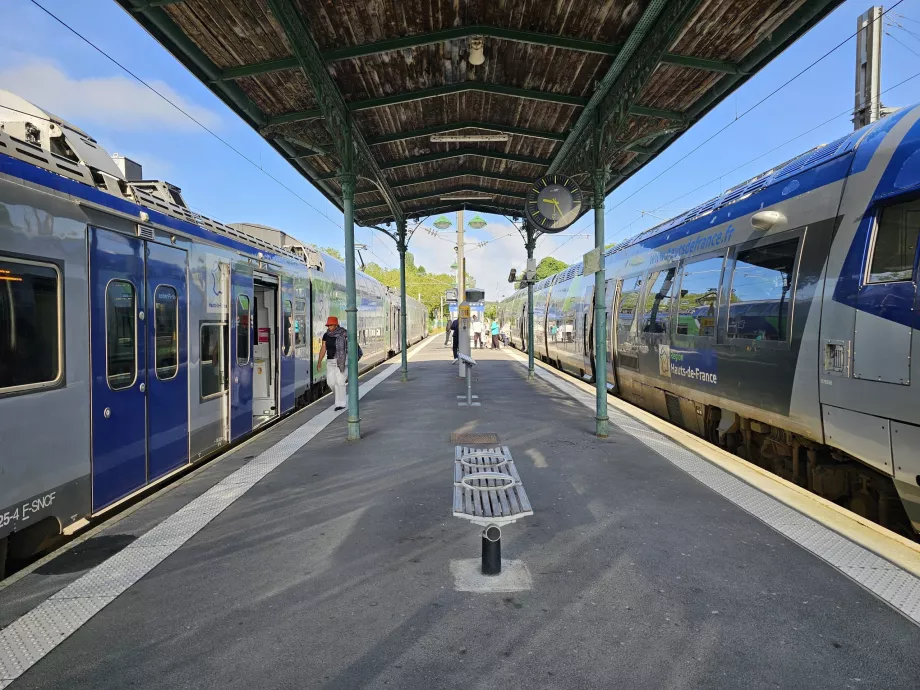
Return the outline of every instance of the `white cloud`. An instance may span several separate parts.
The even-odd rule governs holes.
[[[0,87],[22,97],[40,107],[92,133],[91,126],[95,123],[114,130],[127,131],[148,130],[153,127],[178,131],[200,131],[199,126],[142,84],[128,77],[98,77],[81,79],[69,77],[54,61],[31,59],[20,64],[9,65],[0,70]],[[190,115],[209,128],[220,126],[220,117],[211,110],[191,103],[162,81],[149,81],[151,86]]]

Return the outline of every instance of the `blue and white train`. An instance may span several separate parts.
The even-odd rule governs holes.
[[[863,515],[904,533],[920,532],[920,367],[920,297],[917,292],[920,221],[920,107],[907,108],[764,173],[687,212],[605,252],[609,384],[613,393]],[[594,279],[576,265],[535,285],[534,350],[537,357],[577,376],[593,380],[593,337]],[[513,345],[526,349],[526,291],[519,291],[502,303],[501,318],[511,327]]]
[[[161,181],[142,181],[138,164],[106,153],[87,133],[9,93],[0,90],[0,574],[7,554],[21,559],[48,540],[196,462],[201,461],[320,395],[324,388],[325,366],[314,366],[326,317],[334,315],[345,321],[345,275],[343,263],[276,230],[255,225],[224,225],[189,211],[178,188]],[[364,354],[359,368],[367,370],[401,349],[398,295],[367,275],[358,274],[358,339]],[[427,309],[417,301],[407,299],[408,345],[427,334]]]

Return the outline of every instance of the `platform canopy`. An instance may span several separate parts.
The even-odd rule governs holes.
[[[341,172],[356,173],[355,220],[367,226],[466,207],[477,211],[521,215],[528,183],[549,172],[585,175],[603,165],[607,193],[655,157],[667,145],[834,8],[842,0],[572,0],[548,2],[498,0],[118,0],[145,28],[339,207],[343,208]],[[506,141],[434,142],[431,135],[508,134]],[[480,38],[483,61],[477,59]]]

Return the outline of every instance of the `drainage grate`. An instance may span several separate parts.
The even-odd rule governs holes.
[[[451,443],[457,445],[495,444],[500,442],[497,434],[493,433],[451,433]]]

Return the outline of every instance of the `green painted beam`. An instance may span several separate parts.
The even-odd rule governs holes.
[[[136,6],[132,8],[132,11],[138,13],[146,12],[153,8],[157,8],[180,3],[184,0],[148,0],[148,1]]]
[[[737,63],[726,61],[709,59],[670,53],[666,53],[661,60],[662,63],[719,73],[732,74],[737,74],[741,73],[741,69]]]
[[[491,189],[486,187],[471,185],[464,185],[462,186],[456,186],[428,193],[406,197],[400,197],[400,203],[412,202],[445,195],[468,193],[485,194],[510,198],[522,201],[526,199],[526,195]],[[375,202],[357,205],[355,210],[362,210],[386,206],[385,202]]]
[[[686,25],[701,0],[650,0],[625,43],[594,92],[589,103],[583,110],[569,136],[560,149],[549,169],[550,173],[577,168],[580,173],[604,163],[605,152],[597,152],[598,142],[603,141],[605,131],[614,142],[630,114],[661,118],[665,111],[647,108],[638,109],[635,99],[643,91],[648,79],[681,29]]]
[[[618,44],[567,37],[559,35],[525,31],[492,26],[474,25],[463,27],[457,27],[421,34],[384,40],[368,44],[347,47],[322,53],[323,59],[329,63],[341,60],[358,58],[405,49],[435,44],[445,41],[465,39],[474,36],[479,36],[616,57],[622,46]],[[662,62],[702,70],[733,74],[738,73],[738,66],[732,62],[668,53],[662,57]],[[296,58],[283,58],[224,70],[221,79],[231,79],[268,73],[297,67]],[[180,0],[165,0],[171,2]]]
[[[227,69],[222,72],[219,80],[223,81],[271,73],[291,69],[295,69],[299,66],[297,59],[293,57],[283,58]]]
[[[545,166],[550,163],[552,159],[528,157],[516,154],[512,154],[486,149],[462,148],[449,151],[423,155],[410,158],[381,163],[380,168],[384,170],[430,162],[434,162],[462,156],[477,156],[512,162]]]
[[[419,100],[471,91],[475,91],[547,102],[578,106],[583,106],[588,102],[587,98],[536,90],[511,87],[488,83],[471,81],[466,81],[459,83],[408,92],[399,93],[350,103],[349,108],[353,111],[358,111],[373,108],[411,102]]]
[[[514,127],[479,121],[461,121],[463,122],[447,123],[421,129],[411,130],[367,139],[369,145],[376,145],[390,143],[407,139],[457,131],[458,130],[471,128],[489,130],[495,132],[558,141],[563,141],[566,135],[562,133],[556,133],[519,127]]]
[[[521,98],[579,106],[585,106],[589,99],[560,94],[475,82],[460,82],[462,83],[409,92],[349,103],[347,108],[353,112],[379,107],[406,103],[419,100],[469,91],[478,91]],[[267,119],[267,125],[277,125],[322,118],[324,113],[319,109],[310,109],[272,116]],[[684,121],[684,116],[677,112],[643,106],[634,106],[631,110],[632,114],[680,121]],[[492,124],[493,129],[498,128]]]
[[[631,114],[639,116],[664,119],[680,122],[684,122],[685,116],[681,113],[657,108],[634,105],[628,110]]]
[[[475,170],[462,170],[433,174],[417,178],[407,181],[391,182],[391,187],[398,188],[439,181],[453,179],[460,177],[471,176],[481,177],[485,179],[491,179],[526,185],[532,184],[534,178],[519,176],[515,176],[502,173],[493,173]]]
[[[520,217],[523,213],[523,204],[519,207],[513,207],[490,204],[484,204],[480,202],[456,202],[449,204],[426,207],[416,210],[407,211],[407,217],[411,218],[422,217],[455,211],[461,208],[475,212],[514,216]],[[379,215],[373,217],[360,219],[360,225],[369,226],[393,220],[391,215]]]
[[[294,0],[267,0],[268,7],[284,34],[313,92],[322,112],[325,127],[331,136],[340,162],[342,174],[351,177],[358,173],[373,183],[386,201],[394,217],[400,221],[403,217],[397,197],[389,185],[361,133],[354,125],[349,108],[331,76],[311,35],[310,29]],[[350,211],[351,200],[345,200],[346,219]],[[350,261],[353,257],[349,255],[345,257]],[[350,361],[350,369],[356,361]],[[350,385],[356,385],[356,379]]]

